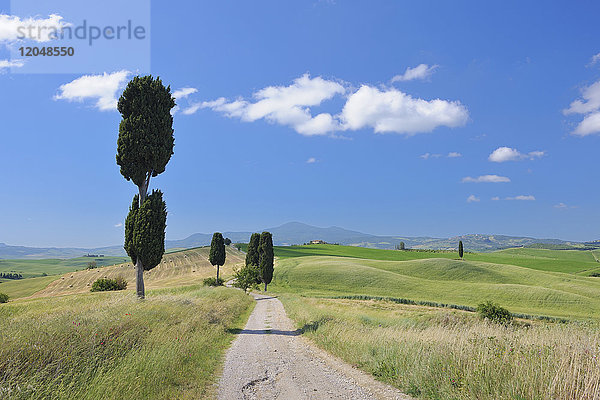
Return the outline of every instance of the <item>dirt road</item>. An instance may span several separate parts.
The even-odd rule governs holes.
[[[254,295],[257,304],[246,326],[234,341],[226,356],[223,375],[219,382],[218,399],[226,400],[245,399],[411,399],[395,389],[376,381],[370,376],[346,364],[308,343],[293,326],[292,322],[287,316],[281,302],[275,298],[263,295]]]

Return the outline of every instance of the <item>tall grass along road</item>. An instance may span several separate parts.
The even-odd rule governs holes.
[[[281,302],[276,298],[263,295],[254,295],[257,303],[245,328],[241,330],[227,354],[223,374],[219,384],[218,399],[228,400],[241,399],[410,399],[395,389],[376,381],[371,377],[314,347],[299,336],[303,329],[295,329],[293,324],[286,314]]]

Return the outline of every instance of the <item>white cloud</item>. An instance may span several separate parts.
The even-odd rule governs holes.
[[[187,97],[191,94],[198,92],[197,88],[185,87],[174,91],[171,96],[177,99],[182,99]]]
[[[480,198],[479,198],[474,195],[470,195],[467,199],[467,203],[478,202],[480,202]]]
[[[591,60],[589,64],[589,66],[591,66],[595,64],[600,61],[600,53],[596,54],[597,55],[592,56]]]
[[[123,223],[120,222],[116,224],[113,226],[116,228],[118,228],[123,226]]]
[[[507,177],[506,177],[495,175],[485,175],[474,178],[472,177],[466,177],[462,179],[463,184],[464,183],[506,183],[512,181]]]
[[[393,82],[404,81],[408,81],[418,79],[424,79],[431,75],[438,67],[438,65],[429,66],[426,64],[420,64],[413,68],[408,67],[403,74],[394,76],[391,81]]]
[[[510,200],[527,201],[534,201],[536,200],[534,196],[532,195],[517,195],[519,196],[510,197],[506,197],[506,200]]]
[[[426,160],[432,158],[441,158],[443,154],[435,153],[431,153],[427,152],[427,153],[420,155],[419,157]],[[457,152],[450,152],[445,156],[448,158],[457,158],[462,157],[462,154]]]
[[[0,42],[13,42],[19,40],[32,40],[38,42],[47,42],[54,39],[60,32],[63,28],[71,25],[63,20],[62,16],[55,14],[48,15],[48,18],[28,18],[22,19],[17,16],[8,15],[4,14],[0,14]]]
[[[600,112],[596,112],[588,115],[581,121],[577,127],[572,133],[579,136],[586,136],[591,134],[600,132]]]
[[[299,133],[305,135],[322,135],[339,129],[339,123],[329,113],[322,113],[312,118],[310,107],[320,105],[323,101],[328,100],[339,94],[344,94],[346,90],[340,83],[324,79],[320,77],[311,78],[307,73],[299,78],[295,79],[290,86],[270,86],[253,93],[254,102],[240,99],[228,103],[224,98],[208,102],[197,103],[184,110],[183,114],[192,114],[202,108],[208,108],[224,114],[229,117],[236,117],[248,122],[264,119],[272,123],[291,126]]]
[[[24,66],[24,60],[18,59],[14,60],[10,60],[4,59],[6,60],[0,60],[0,69],[7,68],[13,68],[20,67]]]
[[[429,100],[415,98],[394,88],[380,89],[364,84],[357,90],[350,93],[341,112],[337,114],[321,113],[313,116],[310,108],[319,106],[325,101],[350,91],[339,82],[318,77],[312,78],[306,73],[288,86],[269,86],[254,93],[251,100],[240,98],[230,101],[222,97],[212,101],[195,102],[181,112],[187,115],[193,114],[204,107],[228,116],[250,122],[263,119],[276,124],[290,126],[299,133],[306,136],[330,134],[334,132],[370,128],[379,133],[388,132],[402,133],[410,135],[423,132],[429,132],[440,126],[456,127],[464,125],[468,119],[468,111],[459,101]]]
[[[368,127],[373,128],[376,133],[394,132],[410,135],[423,132],[429,132],[440,126],[456,127],[466,124],[468,117],[467,109],[458,101],[447,101],[439,99],[430,100],[416,99],[411,96],[393,88],[382,91],[374,87],[364,85],[349,97],[343,108],[340,118],[344,129],[356,130]]]
[[[563,110],[564,115],[577,114],[585,115],[583,120],[578,125],[576,129],[572,133],[573,135],[584,136],[596,133],[600,133],[600,81],[598,81],[593,84],[582,89],[582,99],[575,100],[570,105],[568,109]]]
[[[107,111],[116,110],[117,102],[117,92],[124,87],[130,72],[123,70],[109,74],[105,73],[100,75],[85,75],[76,79],[71,82],[60,86],[58,94],[54,96],[54,100],[62,100],[82,102],[88,99],[96,100],[95,107],[102,111]]]
[[[311,157],[307,159],[306,163],[309,164],[315,163],[317,162],[316,158],[312,157]]]
[[[439,158],[443,155],[439,154],[433,154],[428,152],[420,156],[419,157],[426,160],[430,158]]]
[[[491,153],[487,160],[500,163],[502,162],[513,161],[528,159],[532,160],[534,159],[543,157],[546,153],[543,151],[533,151],[526,154],[520,153],[517,149],[506,147],[499,147]]]
[[[495,196],[490,199],[493,201],[499,201],[500,199],[500,197],[496,196]]]

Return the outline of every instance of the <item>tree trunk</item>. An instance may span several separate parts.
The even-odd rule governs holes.
[[[136,289],[137,295],[139,299],[144,299],[145,297],[145,289],[144,285],[143,268],[142,262],[138,258],[136,261],[136,266],[135,264],[136,272]]]
[[[264,290],[266,293],[267,289],[267,283],[265,283]]]
[[[217,274],[216,285],[220,284],[219,283],[219,265],[217,265]]]

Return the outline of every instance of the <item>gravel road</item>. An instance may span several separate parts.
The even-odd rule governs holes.
[[[234,341],[226,356],[223,374],[219,382],[218,399],[226,400],[243,399],[409,399],[411,398],[391,387],[375,380],[370,376],[348,365],[311,344],[301,336],[287,316],[282,304],[277,298],[259,294],[254,296],[257,302],[246,326]]]

